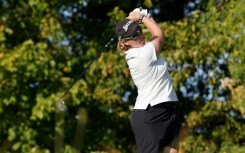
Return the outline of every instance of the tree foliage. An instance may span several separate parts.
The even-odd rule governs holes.
[[[140,1],[118,1],[108,0],[100,1],[64,0],[60,1],[32,0],[25,1],[3,0],[0,3],[0,141],[0,152],[23,153],[31,152],[35,153],[64,152],[68,153],[105,151],[106,152],[132,152],[135,148],[135,143],[130,127],[130,116],[137,93],[132,81],[124,59],[116,50],[116,43],[109,46],[94,63],[81,79],[76,83],[64,99],[69,108],[69,114],[64,114],[57,111],[55,103],[64,92],[77,78],[82,71],[114,34],[114,27],[118,21],[125,18],[128,14]],[[245,111],[244,82],[245,58],[244,51],[245,5],[244,0],[230,1],[201,1],[199,10],[184,18],[184,13],[179,11],[172,11],[170,5],[173,1],[166,0],[162,2],[145,0],[142,5],[150,10],[157,19],[166,36],[165,46],[161,55],[168,61],[175,88],[178,94],[181,106],[183,121],[183,127],[181,131],[181,152],[237,152],[244,152],[244,121]],[[177,5],[183,10],[189,1],[183,1]]]
[[[245,12],[244,5],[244,1],[225,1],[216,5],[210,0],[206,13],[195,11],[190,18],[186,18],[180,21],[173,23],[164,23],[162,28],[165,28],[166,40],[165,51],[164,56],[167,57],[173,70],[172,75],[175,83],[175,87],[180,90],[179,96],[182,100],[182,108],[184,108],[184,116],[186,120],[185,125],[185,132],[189,133],[181,145],[183,150],[187,152],[244,152],[244,127],[245,104],[244,89],[244,75],[242,70],[244,70],[244,25],[245,21],[243,16]]]

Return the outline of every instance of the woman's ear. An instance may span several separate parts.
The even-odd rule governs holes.
[[[127,40],[123,40],[125,41],[123,43],[128,46],[130,45]]]

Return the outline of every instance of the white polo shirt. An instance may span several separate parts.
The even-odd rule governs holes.
[[[125,56],[131,75],[134,82],[138,89],[138,94],[134,108],[135,109],[146,109],[149,103],[153,106],[160,103],[170,101],[178,101],[178,99],[172,85],[172,82],[167,68],[167,64],[162,57],[156,55],[155,46],[150,42],[142,47],[138,48],[133,48],[125,52],[127,56]]]

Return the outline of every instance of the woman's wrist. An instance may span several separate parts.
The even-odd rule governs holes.
[[[144,14],[140,14],[138,21],[139,19],[139,23],[142,23],[142,21],[145,16]]]
[[[148,13],[146,17],[149,18],[151,18],[151,16],[152,18],[151,13]]]

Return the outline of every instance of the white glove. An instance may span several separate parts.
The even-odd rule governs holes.
[[[136,8],[131,12],[139,12],[139,14],[141,9],[140,8]]]
[[[144,15],[149,18],[150,16],[151,18],[151,14],[149,13],[148,13],[147,9],[137,8],[132,11],[134,12],[138,12]]]

